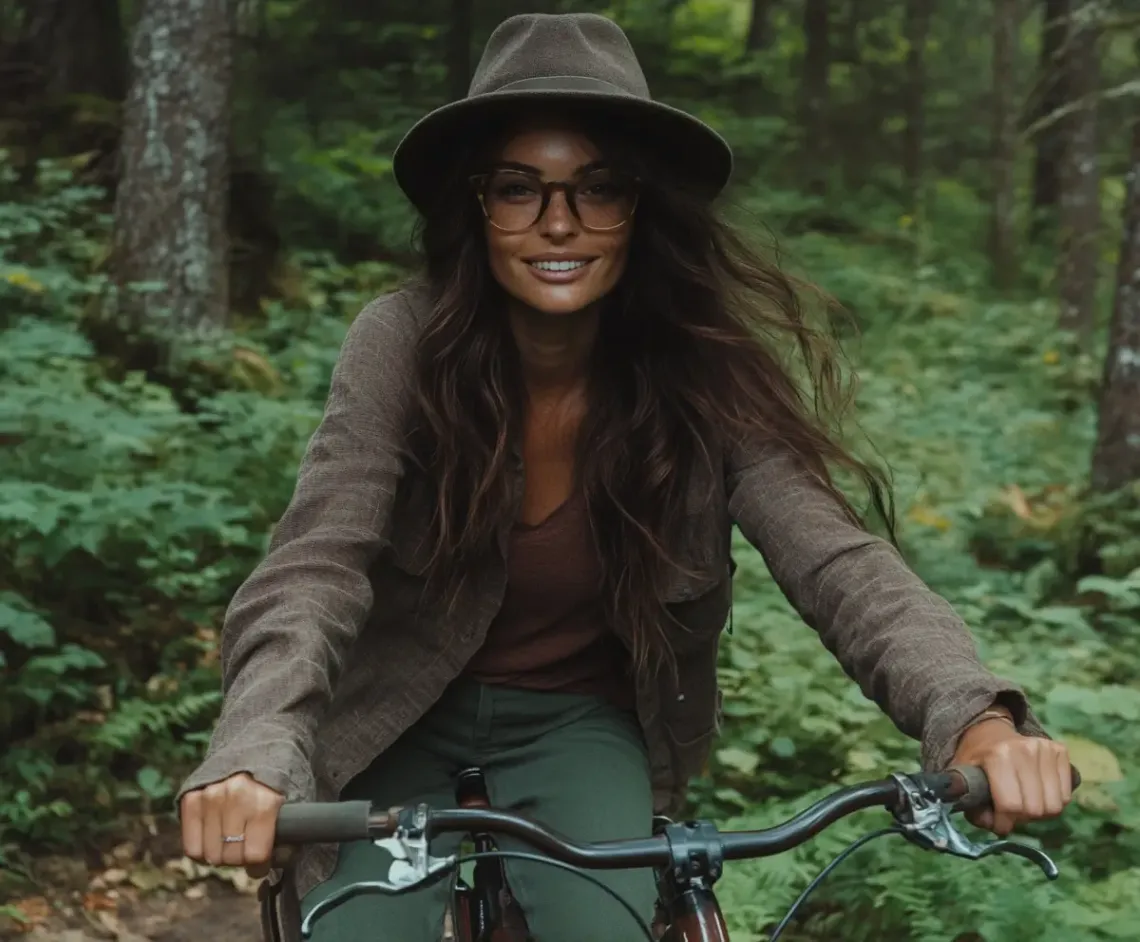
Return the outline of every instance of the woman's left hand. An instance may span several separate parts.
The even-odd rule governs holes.
[[[1043,738],[1023,736],[1004,720],[995,718],[985,720],[967,729],[960,739],[952,764],[978,766],[984,770],[989,780],[994,807],[967,812],[967,818],[974,824],[1003,837],[1009,834],[1017,825],[1027,821],[1057,817],[1072,799],[1072,783],[1069,753],[1063,744]]]

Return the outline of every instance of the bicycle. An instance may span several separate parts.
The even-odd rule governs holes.
[[[394,858],[387,880],[358,882],[343,888],[316,905],[302,921],[301,938],[310,938],[314,923],[323,915],[355,896],[378,893],[399,894],[443,880],[467,862],[476,864],[473,884],[458,880],[453,888],[451,909],[457,942],[531,942],[522,914],[510,894],[500,862],[505,858],[523,859],[565,869],[593,882],[624,906],[649,942],[729,942],[728,930],[713,889],[727,861],[776,855],[800,845],[838,820],[860,810],[881,806],[892,814],[892,824],[858,838],[831,861],[799,896],[769,938],[776,942],[813,891],[850,854],[873,839],[895,833],[923,849],[975,860],[1002,853],[1020,856],[1037,864],[1049,880],[1058,878],[1059,870],[1047,853],[1007,838],[978,844],[953,827],[950,813],[984,806],[990,802],[989,783],[980,767],[957,767],[942,773],[893,773],[887,778],[839,789],[782,824],[758,831],[720,832],[710,820],[679,822],[656,818],[652,837],[577,845],[525,817],[489,808],[479,769],[463,770],[457,779],[457,808],[434,809],[424,805],[379,811],[366,801],[285,804],[278,812],[277,845],[372,840]],[[655,932],[625,900],[589,874],[589,870],[639,868],[655,869],[659,896]],[[457,832],[466,834],[475,851],[435,858],[428,849],[432,835]],[[509,835],[541,853],[498,850],[492,834]],[[280,940],[280,927],[271,919],[271,941]],[[1081,776],[1073,769],[1074,789]]]

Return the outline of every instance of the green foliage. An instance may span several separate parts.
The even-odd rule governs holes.
[[[107,290],[94,267],[105,243],[105,221],[96,208],[100,194],[72,184],[67,167],[44,163],[29,194],[0,163],[0,291],[4,298],[0,363],[0,668],[0,733],[9,747],[0,756],[0,844],[13,840],[65,841],[113,822],[127,807],[169,792],[169,770],[192,761],[217,710],[216,625],[229,596],[264,552],[265,534],[291,493],[300,454],[316,422],[330,364],[345,324],[304,305],[271,307],[261,338],[246,334],[213,351],[217,391],[196,399],[193,411],[181,409],[169,389],[98,355],[84,331],[83,311]],[[310,283],[310,300],[323,311],[356,310],[382,274],[365,268],[339,283],[332,267]],[[273,394],[287,383],[314,394],[310,399]]]
[[[923,274],[916,294],[941,299],[933,309],[911,297],[911,312],[883,301],[902,274],[872,248],[873,263],[860,266],[858,247],[830,245],[847,263],[834,276],[855,306],[882,311],[868,326],[861,345],[862,421],[895,470],[906,551],[922,575],[950,598],[976,632],[984,659],[994,670],[1024,685],[1049,730],[1066,739],[1086,779],[1077,804],[1059,821],[1035,825],[1028,834],[1057,858],[1063,877],[1053,885],[1023,861],[1003,857],[975,864],[923,853],[892,838],[871,844],[832,875],[792,939],[880,940],[1102,940],[1130,938],[1140,914],[1140,786],[1136,783],[1140,756],[1132,725],[1140,711],[1140,645],[1133,628],[1140,613],[1140,568],[1124,562],[1110,573],[1079,577],[1070,534],[1081,533],[1100,557],[1127,560],[1140,530],[1130,495],[1081,499],[1094,419],[1087,404],[1076,410],[1055,378],[1061,366],[1053,355],[1061,339],[1041,329],[1042,311],[1036,303],[996,305],[950,289],[937,269]],[[736,828],[774,825],[835,786],[914,766],[914,748],[860,695],[788,606],[748,547],[740,546],[735,631],[723,647],[726,725],[708,775],[693,788],[694,809]],[[745,939],[760,939],[805,884],[848,842],[884,823],[883,816],[869,813],[833,827],[800,851],[766,861],[728,867],[719,892],[732,930]],[[980,561],[968,549],[984,546],[992,551]]]
[[[859,322],[860,420],[894,470],[907,558],[972,624],[987,664],[1025,685],[1048,728],[1068,741],[1087,781],[1071,812],[1030,832],[1062,865],[1056,885],[1009,857],[971,865],[884,840],[867,847],[830,879],[788,941],[1089,942],[1134,938],[1140,919],[1140,693],[1140,488],[1105,498],[1084,493],[1100,360],[1051,332],[1052,246],[1027,246],[1022,294],[999,300],[988,295],[986,168],[990,49],[982,28],[990,9],[971,0],[938,4],[927,45],[926,177],[918,212],[905,209],[898,157],[905,128],[903,6],[848,4],[832,23],[830,142],[803,142],[795,118],[805,44],[797,6],[772,5],[768,48],[746,54],[748,0],[548,0],[530,8],[598,9],[621,20],[641,54],[654,94],[699,114],[732,140],[738,161],[732,208],[749,230],[779,232],[782,259],[829,290]],[[23,176],[0,156],[0,742],[0,858],[93,839],[135,813],[165,809],[181,775],[198,759],[219,706],[216,635],[227,600],[263,553],[267,534],[288,500],[347,322],[366,300],[396,283],[414,221],[391,176],[390,151],[415,118],[447,96],[447,33],[439,4],[394,0],[379,4],[265,0],[258,55],[244,57],[235,110],[235,149],[273,184],[272,226],[289,254],[272,292],[229,336],[165,364],[139,363],[105,343],[94,317],[107,297],[108,196],[74,177],[86,160],[41,162]],[[725,726],[707,775],[692,786],[692,807],[729,828],[771,825],[839,784],[914,766],[916,749],[863,697],[783,599],[754,553],[740,545],[734,634],[724,641]],[[794,854],[730,867],[718,888],[735,939],[762,939],[797,893],[842,846],[882,822],[871,814],[837,825]],[[826,197],[797,188],[805,146],[827,148],[832,192]],[[1103,148],[1122,154],[1127,99],[1105,105]],[[474,42],[516,8],[507,0],[479,2]],[[1104,68],[1111,84],[1132,65],[1119,41],[1106,44]],[[1121,193],[1107,160],[1106,209],[1115,214]],[[1023,59],[1036,58],[1037,22],[1025,21]]]

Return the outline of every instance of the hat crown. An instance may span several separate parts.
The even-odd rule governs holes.
[[[503,91],[515,83],[552,78],[581,78],[603,82],[626,94],[645,99],[650,98],[647,82],[634,50],[622,29],[614,22],[598,14],[578,13],[574,14],[522,14],[510,17],[499,25],[488,40],[471,82],[468,97]]]

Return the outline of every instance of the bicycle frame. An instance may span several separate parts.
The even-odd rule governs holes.
[[[475,862],[473,884],[469,884],[457,875],[451,896],[450,915],[453,933],[441,942],[532,942],[524,914],[511,893],[502,860],[485,859]],[[659,942],[729,942],[728,930],[713,889],[689,878],[686,868],[670,867],[657,869],[658,897],[654,933]],[[456,781],[456,801],[459,808],[489,810],[491,806],[481,770],[470,768],[459,772]],[[493,852],[498,848],[492,835],[484,830],[468,834],[476,854]],[[657,831],[663,834],[672,823],[664,819],[654,819],[664,823]]]
[[[475,862],[474,884],[470,886],[457,873],[451,896],[451,915],[455,942],[527,942],[530,938],[524,914],[510,890],[502,860],[486,859]],[[456,802],[461,809],[490,809],[490,804],[481,770],[476,767],[461,770],[456,779]],[[477,831],[469,835],[477,854],[491,853],[497,848],[494,839],[487,831]]]

